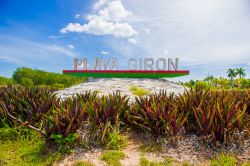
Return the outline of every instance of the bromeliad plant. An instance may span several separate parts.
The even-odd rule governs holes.
[[[187,116],[184,112],[179,111],[178,107],[177,107],[175,102],[176,96],[174,96],[174,94],[167,95],[166,91],[162,91],[158,94],[152,94],[147,97],[143,97],[137,98],[136,99],[135,103],[131,106],[131,110],[129,115],[128,116],[128,120],[130,124],[140,129],[143,129],[152,133],[158,137],[161,135],[169,134],[168,135],[176,136],[177,134],[181,129],[186,120]]]
[[[234,133],[236,129],[238,130],[242,130],[245,124],[243,120],[245,113],[246,109],[246,105],[241,103],[235,99],[234,95],[229,91],[210,91],[208,96],[200,101],[200,104],[197,106],[193,106],[193,114],[196,120],[195,122],[198,127],[196,129],[198,134],[206,137],[211,134],[212,134],[214,140],[219,141],[222,143],[227,140],[228,140],[230,136]]]
[[[47,112],[52,106],[56,101],[55,95],[52,94],[54,90],[53,89],[34,87],[11,86],[7,86],[7,87],[1,89],[0,92],[0,113],[2,117],[6,119],[9,126],[14,126],[17,121],[14,119],[16,118],[23,123],[28,123],[35,126],[39,125],[40,122],[43,114],[46,114]],[[38,126],[41,127],[43,126]]]
[[[63,135],[61,136],[66,137],[70,134],[73,134],[77,132],[77,130],[81,128],[83,121],[87,121],[87,104],[81,100],[73,99],[66,99],[66,100],[62,102],[59,104],[54,105],[52,109],[48,114],[44,115],[43,121],[45,129],[45,138],[48,140],[53,139],[52,135],[56,134],[59,135]]]
[[[98,134],[92,137],[97,137],[102,144],[106,144],[108,141],[106,139],[113,130],[119,130],[119,127],[123,120],[129,109],[128,100],[127,96],[122,96],[119,92],[115,92],[117,93],[110,94],[107,96],[102,96],[98,98],[97,98],[93,101],[89,101],[88,104],[88,109],[87,109],[89,121],[91,128],[92,134]]]

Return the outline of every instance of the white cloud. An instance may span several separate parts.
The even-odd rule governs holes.
[[[97,35],[112,35],[116,37],[120,37],[124,38],[129,37],[136,35],[137,35],[137,31],[128,23],[124,20],[130,15],[132,15],[132,12],[126,10],[123,5],[121,1],[122,0],[114,0],[110,1],[100,0],[95,3],[93,8],[94,12],[93,14],[90,14],[86,16],[88,23],[86,24],[74,23],[70,23],[65,27],[60,30],[61,33],[74,32],[87,33]]]
[[[70,44],[69,44],[66,46],[72,50],[74,49],[74,46]]]
[[[80,18],[80,14],[76,14],[75,17],[76,19]]]
[[[93,7],[94,11],[98,10],[105,5],[108,1],[109,0],[100,0],[96,1],[96,2]]]
[[[109,55],[110,53],[107,51],[101,51],[101,54],[105,55]]]
[[[138,42],[135,38],[132,38],[128,39],[129,42],[136,45]]]
[[[204,1],[196,0],[178,0],[174,1],[170,0],[158,0],[154,1],[146,0],[138,0],[134,1],[128,0],[122,0],[128,10],[133,11],[133,15],[130,17],[136,17],[129,20],[130,25],[134,27],[138,32],[136,39],[140,42],[134,47],[117,44],[118,41],[110,42],[113,50],[125,56],[133,57],[140,51],[142,56],[155,58],[164,57],[178,57],[180,60],[180,66],[183,69],[190,69],[199,71],[197,72],[193,72],[192,77],[198,77],[199,73],[201,77],[203,71],[210,70],[211,64],[213,64],[222,68],[229,67],[233,67],[239,65],[249,65],[250,59],[250,34],[249,3],[245,0],[231,0],[229,4],[227,0],[202,0]],[[168,54],[164,51],[167,47]],[[124,51],[125,49],[131,51]]]
[[[165,54],[169,54],[168,50],[164,49],[163,52]]]

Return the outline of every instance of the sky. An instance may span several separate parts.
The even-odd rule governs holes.
[[[73,58],[87,58],[89,64],[93,63],[96,57],[104,59],[113,58],[117,58],[120,69],[126,69],[128,58],[153,58],[156,60],[159,58],[179,58],[179,70],[190,70],[190,75],[173,79],[184,81],[192,79],[201,79],[208,75],[213,75],[219,77],[226,77],[226,69],[231,68],[245,67],[247,77],[250,77],[250,0],[244,0],[142,0],[35,0],[0,0],[0,76],[10,77],[17,67],[29,67],[48,71],[61,73],[65,69],[73,69]]]

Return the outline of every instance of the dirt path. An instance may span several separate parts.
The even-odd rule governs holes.
[[[151,161],[163,161],[165,157],[171,157],[175,161],[173,165],[180,165],[184,162],[188,162],[189,164],[198,165],[202,164],[203,165],[209,165],[210,159],[215,157],[223,151],[226,150],[214,150],[198,145],[197,140],[198,138],[194,136],[191,136],[181,139],[178,147],[165,146],[162,151],[158,152],[150,153],[145,153],[140,150],[140,145],[146,146],[153,141],[146,138],[137,138],[139,137],[129,135],[127,145],[124,149],[120,150],[125,153],[126,157],[125,159],[121,160],[121,164],[125,166],[136,166],[140,165],[140,158],[143,156]],[[63,160],[57,162],[56,165],[65,166],[73,166],[75,161],[89,161],[97,166],[104,166],[107,164],[99,159],[104,149],[94,149],[87,151],[82,149],[78,149],[74,154],[67,155]],[[234,153],[237,159],[241,161],[250,161],[250,147],[247,147],[245,150],[239,153]],[[230,152],[230,150],[225,152]]]

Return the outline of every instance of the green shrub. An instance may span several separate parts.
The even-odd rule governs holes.
[[[106,148],[109,149],[114,150],[118,150],[125,146],[126,144],[126,138],[119,133],[120,132],[115,131],[113,132],[108,135]]]
[[[53,89],[34,87],[11,86],[6,86],[8,87],[1,88],[0,91],[0,117],[4,118],[5,120],[6,125],[12,126],[17,123],[21,124],[14,119],[15,118],[19,119],[22,123],[27,122],[32,125],[38,126],[37,125],[39,122],[40,124],[43,114],[47,113],[51,107],[52,107],[56,100],[55,95],[52,95]],[[41,126],[38,125],[40,128]]]
[[[130,90],[133,94],[134,95],[141,97],[139,96],[142,96],[147,95],[151,92],[142,88],[140,88],[136,86],[132,86],[131,85]]]
[[[89,121],[91,125],[91,129],[93,134],[96,134],[95,136],[93,135],[92,138],[97,137],[100,143],[105,145],[106,144],[110,141],[109,138],[109,134],[116,130],[119,130],[119,127],[121,123],[124,119],[129,109],[128,100],[129,99],[125,96],[121,96],[120,92],[115,92],[117,93],[110,94],[107,96],[103,96],[99,97],[92,101],[88,102],[88,106],[87,111],[88,111]]]
[[[73,166],[94,166],[94,164],[89,161],[82,161],[76,160],[78,161],[74,161]]]
[[[21,85],[26,86],[33,86],[34,84],[32,80],[33,79],[27,78],[21,78],[20,83]]]
[[[48,85],[61,88],[63,87],[67,87],[84,82],[86,79],[87,78],[83,78],[65,75],[60,74],[56,73],[45,72],[45,71],[28,68],[23,67],[21,68],[17,68],[12,77],[15,82],[19,84],[26,85],[27,83],[30,87],[31,80],[32,81],[34,85]]]
[[[141,157],[140,160],[140,166],[172,166],[173,164],[173,159],[168,157],[164,159],[165,160],[161,162],[157,161],[150,161],[144,157]]]
[[[4,77],[0,76],[0,85],[9,85],[14,83],[15,82],[11,79]]]
[[[129,113],[128,118],[128,122],[132,125],[136,126],[137,128],[142,129],[148,131],[157,136],[168,134],[169,135],[176,136],[179,131],[183,125],[183,124],[186,120],[186,116],[188,116],[183,113],[183,111],[177,109],[176,102],[174,94],[169,95],[164,91],[162,91],[158,94],[152,94],[147,97],[144,97],[136,98],[136,100],[131,107],[131,111]]]
[[[237,161],[235,157],[228,154],[224,154],[222,153],[217,159],[211,160],[211,166],[235,166],[237,165]]]
[[[108,165],[113,166],[121,166],[120,160],[125,158],[126,157],[124,153],[120,151],[107,151],[102,154],[100,159],[105,161]]]

